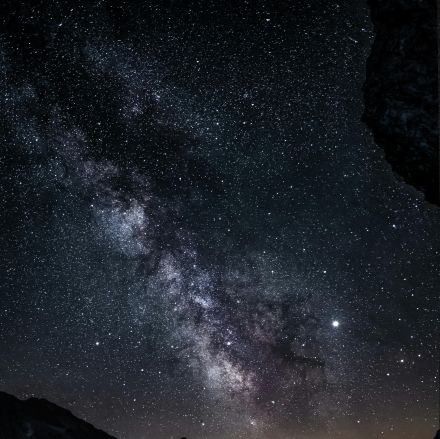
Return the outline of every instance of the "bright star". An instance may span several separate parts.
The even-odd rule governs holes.
[[[339,327],[339,323],[340,325],[339,321],[335,320],[333,321],[332,322],[332,326],[336,328]]]

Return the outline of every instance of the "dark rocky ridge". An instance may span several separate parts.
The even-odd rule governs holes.
[[[0,391],[0,439],[103,439],[115,439],[115,438],[95,428],[90,424],[74,416],[71,412],[43,399],[31,398],[27,400],[20,400],[13,396]]]
[[[428,201],[439,204],[439,153],[438,130],[438,58],[437,35],[437,9],[436,0],[368,0],[376,35],[367,64],[366,79],[364,90],[365,109],[363,119],[372,130],[376,143],[384,149],[386,158],[396,173],[402,177],[406,182],[423,191]]]
[[[90,424],[74,416],[71,412],[56,405],[44,399],[35,398],[31,398],[27,400],[21,400],[11,395],[4,392],[0,392],[0,439],[24,439],[28,438],[33,439],[117,439],[97,429]],[[440,439],[440,429],[434,438],[435,439]],[[186,439],[185,436],[180,439]]]

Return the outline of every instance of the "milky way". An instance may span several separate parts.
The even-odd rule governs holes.
[[[0,41],[4,151],[2,155],[2,277],[0,388],[22,397],[33,395],[46,397],[120,438],[302,438],[419,438],[435,429],[436,331],[438,323],[439,212],[418,193],[395,178],[360,120],[365,60],[373,37],[365,3],[323,2],[259,2],[235,6],[211,2],[127,4],[102,1],[87,5],[59,2],[47,5],[9,4]]]

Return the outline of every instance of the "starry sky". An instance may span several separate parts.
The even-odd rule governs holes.
[[[0,168],[0,389],[22,397],[45,397],[120,439],[351,439],[432,437],[437,424],[436,381],[438,359],[440,211],[395,176],[361,120],[365,64],[374,36],[365,1],[302,0],[252,1],[183,0],[119,1],[4,0],[0,36],[1,139]]]

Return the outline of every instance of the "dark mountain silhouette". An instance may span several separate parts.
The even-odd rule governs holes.
[[[32,398],[25,400],[20,400],[13,396],[0,391],[0,439],[102,439],[116,439],[102,431],[97,429],[90,424],[74,416],[71,412],[56,405],[44,399]]]
[[[102,431],[97,429],[92,425],[74,416],[71,412],[52,403],[44,399],[32,398],[25,400],[21,400],[11,395],[4,392],[0,392],[0,439],[102,439],[117,439]],[[440,431],[438,431],[434,439],[440,439]],[[185,436],[180,439],[187,439]]]

